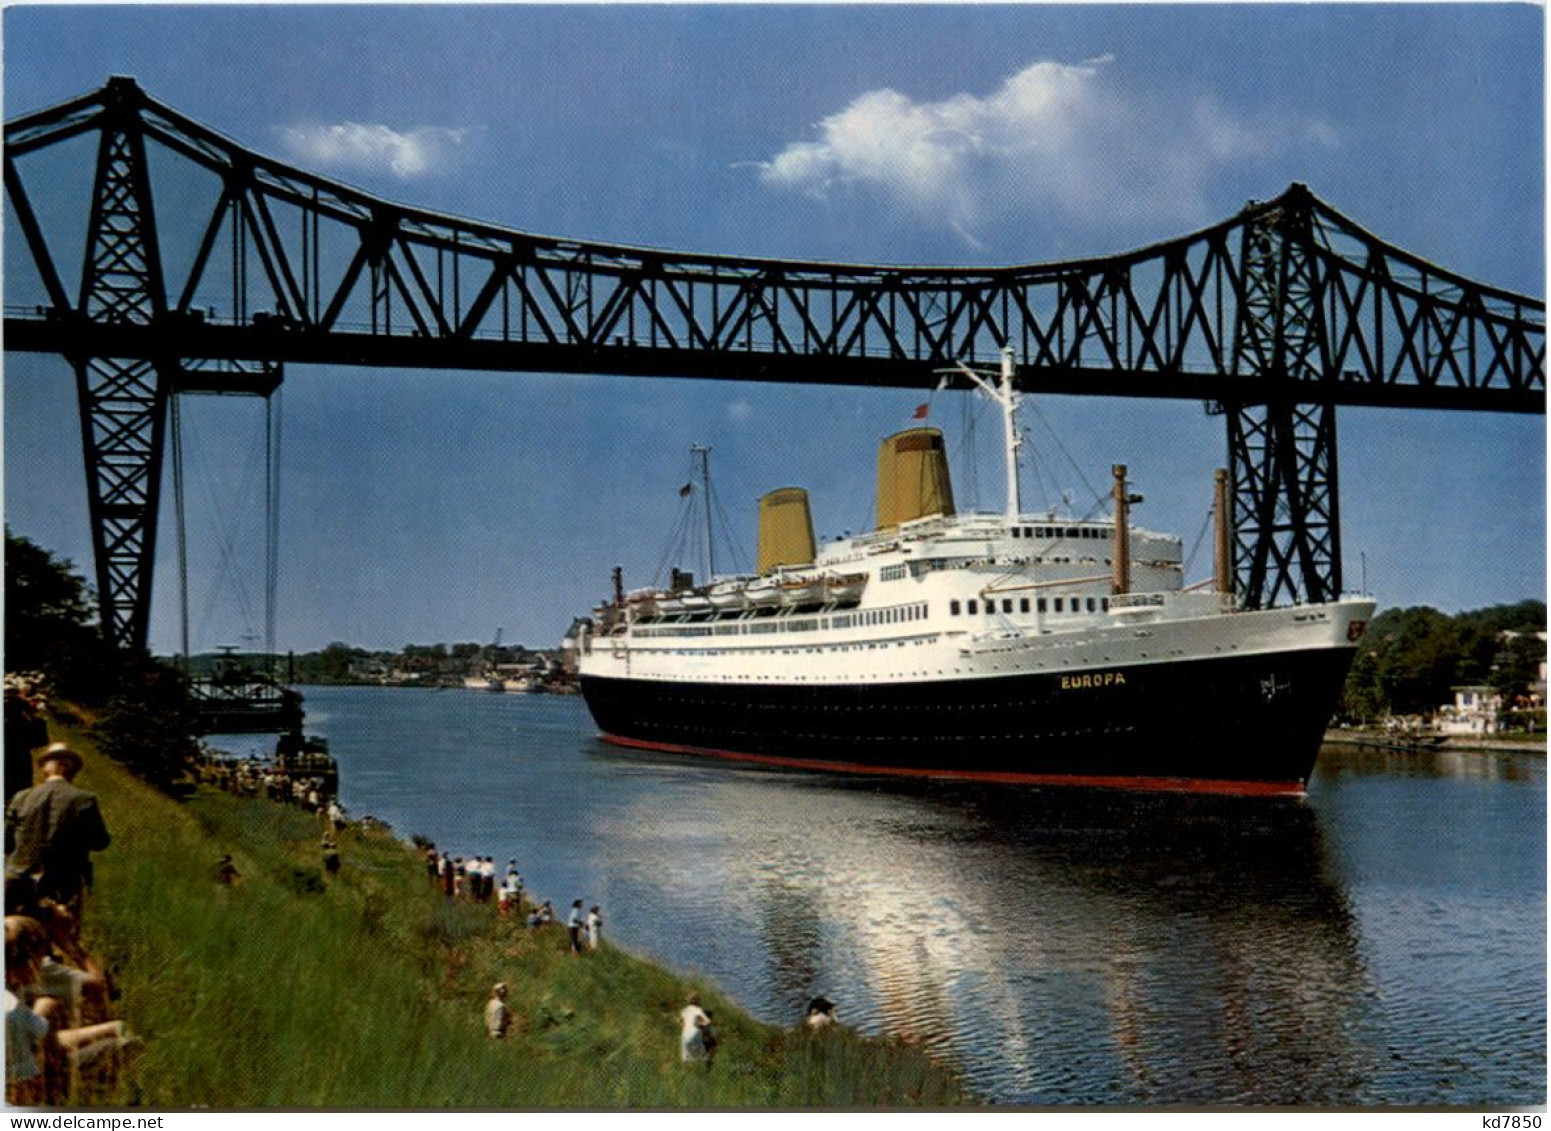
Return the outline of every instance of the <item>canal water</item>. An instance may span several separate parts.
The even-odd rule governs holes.
[[[958,1066],[981,1093],[999,1102],[1038,1104],[1540,1105],[1546,1101],[1545,758],[1518,754],[1378,754],[1326,748],[1305,801],[1263,800],[918,783],[750,769],[619,750],[599,742],[580,698],[365,688],[308,689],[309,731],[327,736],[340,763],[344,804],[455,852],[518,860],[530,891],[564,908],[575,898],[602,905],[607,935],[632,951],[709,977],[767,1022],[793,1024],[817,992],[836,1000],[843,1022],[919,1042]]]

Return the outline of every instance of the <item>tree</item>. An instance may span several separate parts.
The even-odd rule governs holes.
[[[1546,659],[1546,644],[1537,636],[1521,633],[1500,642],[1501,646],[1491,665],[1491,684],[1507,705],[1528,696],[1531,684],[1539,682],[1540,665]]]
[[[5,530],[5,652],[8,671],[44,671],[61,695],[95,702],[105,690],[108,648],[93,623],[94,609],[86,583],[68,560],[60,559],[27,538],[14,535],[8,526]]]
[[[1386,610],[1372,620],[1343,688],[1342,711],[1352,717],[1373,718],[1387,713],[1428,714],[1451,701],[1454,686],[1484,684],[1504,693],[1507,701],[1524,694],[1530,683],[1537,682],[1539,665],[1545,654],[1545,645],[1535,634],[1545,631],[1546,605],[1539,601],[1528,601],[1464,612],[1452,617],[1428,606]]]
[[[1384,693],[1378,658],[1372,650],[1362,650],[1355,658],[1344,687],[1339,710],[1345,719],[1365,720],[1382,717],[1388,711],[1388,702]]]
[[[351,664],[353,660],[366,654],[339,642],[331,642],[318,655],[316,665],[317,680],[321,683],[345,683],[349,681]]]
[[[121,652],[115,687],[92,730],[102,752],[120,762],[139,777],[170,793],[180,785],[197,759],[198,715],[189,694],[187,682],[178,671],[143,654]]]
[[[170,791],[182,780],[197,753],[196,733],[198,720],[183,675],[139,650],[115,649],[104,641],[93,622],[94,611],[87,586],[72,565],[6,528],[6,663],[11,670],[41,670],[48,675],[60,697],[100,708],[91,730],[101,750],[153,785]]]

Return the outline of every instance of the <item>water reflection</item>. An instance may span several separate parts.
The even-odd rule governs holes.
[[[1322,749],[1318,763],[1319,775],[1332,781],[1348,778],[1373,777],[1441,779],[1524,784],[1543,784],[1545,780],[1545,758],[1543,752],[1502,750],[1458,750],[1408,751],[1330,743]]]
[[[1305,803],[959,786],[762,771],[619,751],[598,743],[580,702],[542,697],[320,689],[308,694],[341,763],[346,804],[458,851],[519,858],[531,890],[564,905],[575,897],[602,904],[612,938],[680,970],[702,970],[764,1020],[795,1024],[812,993],[826,992],[849,1024],[917,1039],[960,1064],[978,1089],[995,1100],[1039,1103],[1538,1104],[1545,1099],[1544,757],[1327,750]]]
[[[696,847],[700,880],[743,892],[754,908],[750,948],[765,956],[762,991],[776,1016],[795,1017],[809,994],[822,990],[844,1003],[849,1020],[920,1041],[949,1054],[1002,1098],[1034,1102],[1353,1101],[1363,1058],[1349,1037],[1365,999],[1365,981],[1347,899],[1327,866],[1317,816],[1306,804],[1094,792],[980,789],[718,769],[714,780],[697,782],[696,818],[715,827]],[[640,860],[675,853],[683,829],[664,827],[655,798],[619,811],[607,838],[633,839]],[[666,779],[702,772],[679,759],[649,759]],[[607,761],[623,757],[599,743],[591,756]]]

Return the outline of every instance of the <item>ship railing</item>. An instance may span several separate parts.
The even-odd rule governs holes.
[[[1109,609],[1111,613],[1121,614],[1141,612],[1157,612],[1165,610],[1193,615],[1234,612],[1236,607],[1233,595],[1209,591],[1136,592],[1113,595],[1109,598]]]

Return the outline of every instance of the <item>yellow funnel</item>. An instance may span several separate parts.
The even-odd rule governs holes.
[[[933,428],[913,428],[887,437],[880,446],[878,460],[877,527],[881,530],[895,529],[902,523],[934,514],[951,515],[955,512],[943,438],[940,430]]]
[[[762,575],[784,565],[801,565],[813,562],[815,555],[815,544],[806,490],[798,487],[786,487],[769,492],[760,499],[759,535],[757,568]]]

